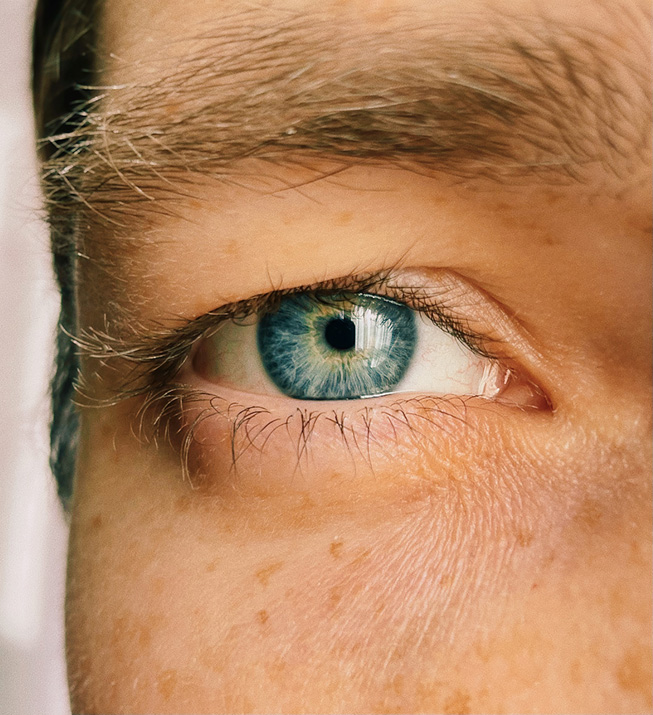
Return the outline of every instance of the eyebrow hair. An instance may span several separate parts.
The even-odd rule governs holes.
[[[237,182],[241,160],[255,158],[282,163],[335,158],[343,168],[359,162],[379,162],[459,180],[482,179],[504,184],[584,182],[596,167],[624,182],[632,175],[634,161],[649,163],[651,114],[650,78],[642,67],[648,67],[647,11],[614,5],[605,8],[606,32],[565,26],[543,17],[514,17],[495,11],[470,17],[483,32],[472,37],[459,18],[433,20],[428,14],[397,13],[389,27],[371,34],[364,23],[334,24],[332,15],[311,12],[300,15],[257,7],[226,15],[210,30],[193,38],[193,53],[178,60],[144,60],[138,68],[148,80],[93,88],[93,98],[79,114],[85,119],[77,129],[46,138],[56,149],[42,169],[47,198],[55,206],[68,206],[117,227],[184,195],[184,187],[202,176]]]

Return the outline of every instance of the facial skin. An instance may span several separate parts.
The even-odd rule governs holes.
[[[99,362],[88,349],[83,359],[86,396],[72,508],[67,613],[67,655],[74,713],[349,712],[485,712],[645,713],[651,711],[650,256],[650,153],[636,133],[649,122],[639,87],[648,70],[646,11],[630,0],[613,15],[600,2],[504,3],[334,2],[315,8],[302,0],[258,9],[208,0],[198,3],[109,0],[103,20],[105,83],[156,87],[210,36],[223,38],[221,62],[246,59],[242,37],[301,21],[297,43],[317,20],[341,39],[341,55],[325,40],[315,43],[313,77],[343,78],[359,60],[356,39],[393,48],[375,59],[411,56],[430,36],[474,40],[500,15],[525,45],[539,42],[533,28],[555,27],[595,42],[601,59],[618,70],[619,84],[606,89],[585,76],[601,103],[586,102],[574,117],[558,115],[584,139],[558,155],[586,162],[569,172],[548,173],[521,123],[514,130],[515,152],[530,168],[516,167],[514,157],[464,158],[455,171],[444,159],[430,171],[368,155],[352,159],[283,147],[273,161],[257,155],[229,160],[225,174],[171,171],[166,184],[148,183],[151,198],[108,208],[109,222],[87,214],[78,289],[81,330],[131,338],[147,328],[176,327],[222,306],[276,289],[291,289],[345,276],[390,271],[396,284],[437,293],[454,280],[447,303],[514,372],[513,390],[502,399],[450,398],[417,391],[345,402],[301,401],[242,385],[241,377],[211,383],[190,357],[173,379],[202,396],[175,403],[165,436],[141,410],[145,396],[111,402],[131,364],[110,356]],[[175,136],[152,132],[157,121],[190,112],[182,95],[147,116],[125,112],[119,130],[145,120],[158,145]],[[133,91],[107,92],[108,115],[136,105]],[[291,103],[283,94],[285,82],[265,105],[272,125]],[[270,73],[254,52],[250,76],[236,75],[236,83],[270,81]],[[200,81],[213,107],[231,85]],[[550,89],[561,103],[572,91],[563,71]],[[518,58],[509,56],[501,70],[523,78]],[[600,124],[597,106],[629,119]],[[232,439],[234,423],[245,413],[249,422]]]

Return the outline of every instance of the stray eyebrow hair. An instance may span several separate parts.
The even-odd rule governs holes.
[[[583,182],[595,167],[625,182],[632,174],[634,161],[650,161],[651,90],[647,69],[649,11],[613,3],[602,5],[606,20],[605,34],[562,25],[539,16],[511,17],[496,10],[444,20],[398,10],[390,26],[372,32],[363,22],[338,23],[331,14],[309,11],[302,14],[258,7],[225,14],[211,31],[193,38],[193,53],[176,61],[152,59],[139,65],[148,81],[90,88],[94,98],[77,112],[83,121],[77,129],[45,138],[53,150],[43,169],[46,197],[56,209],[71,208],[119,232],[147,212],[164,212],[165,201],[179,199],[200,176],[238,184],[240,160],[254,158],[310,166],[312,160],[337,160],[343,169],[360,162],[378,162],[459,179],[481,178],[504,184]]]

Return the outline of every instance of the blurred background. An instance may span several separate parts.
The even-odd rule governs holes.
[[[0,714],[5,715],[69,715],[63,649],[63,601],[67,529],[47,463],[48,380],[51,372],[53,334],[58,305],[50,271],[47,231],[42,223],[33,146],[29,88],[29,51],[33,0],[0,0],[0,337],[3,346],[0,350]]]

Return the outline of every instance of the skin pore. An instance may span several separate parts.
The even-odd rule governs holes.
[[[305,0],[269,4],[107,0],[102,21],[103,113],[88,166],[77,278],[82,359],[81,434],[72,506],[67,608],[67,653],[73,712],[82,713],[349,712],[487,712],[643,713],[651,711],[650,257],[650,149],[640,141],[649,119],[641,88],[648,85],[648,22],[644,5],[626,1],[617,13],[598,1],[504,4],[405,2],[324,2],[317,11]],[[348,401],[301,401],[248,387],[238,380],[208,381],[191,357],[209,338],[201,332],[177,371],[153,387],[148,349],[225,306],[273,291],[382,273],[381,288],[436,296],[514,377],[504,399],[408,392]],[[407,83],[406,67],[439,37],[456,51],[442,59],[442,76],[468,91],[449,105],[462,113],[460,98],[477,102],[454,146],[420,138],[411,109],[431,95]],[[559,52],[554,80],[526,53],[552,27],[586,51],[589,37],[608,74],[597,77]],[[520,41],[521,50],[498,57],[492,91],[469,86],[487,45],[475,41],[498,18]],[[390,135],[410,136],[414,156],[383,156],[373,139]],[[524,107],[562,107],[532,121],[520,109],[510,125],[494,118],[515,104],[513,88]],[[355,111],[399,106],[401,96],[408,114],[375,115],[375,133],[350,118]],[[191,152],[212,128],[229,151],[201,160]],[[242,106],[241,116],[206,116],[209,109]],[[272,87],[255,115],[256,87]],[[476,115],[484,133],[468,151]],[[232,78],[224,67],[252,57]],[[283,138],[261,136],[267,120]],[[347,154],[351,135],[366,150]],[[292,66],[301,46],[315,51]],[[539,91],[524,97],[526,75]],[[427,133],[447,125],[444,111]],[[171,78],[180,86],[158,95]],[[210,58],[217,36],[221,54]],[[307,149],[306,136],[323,143]]]

